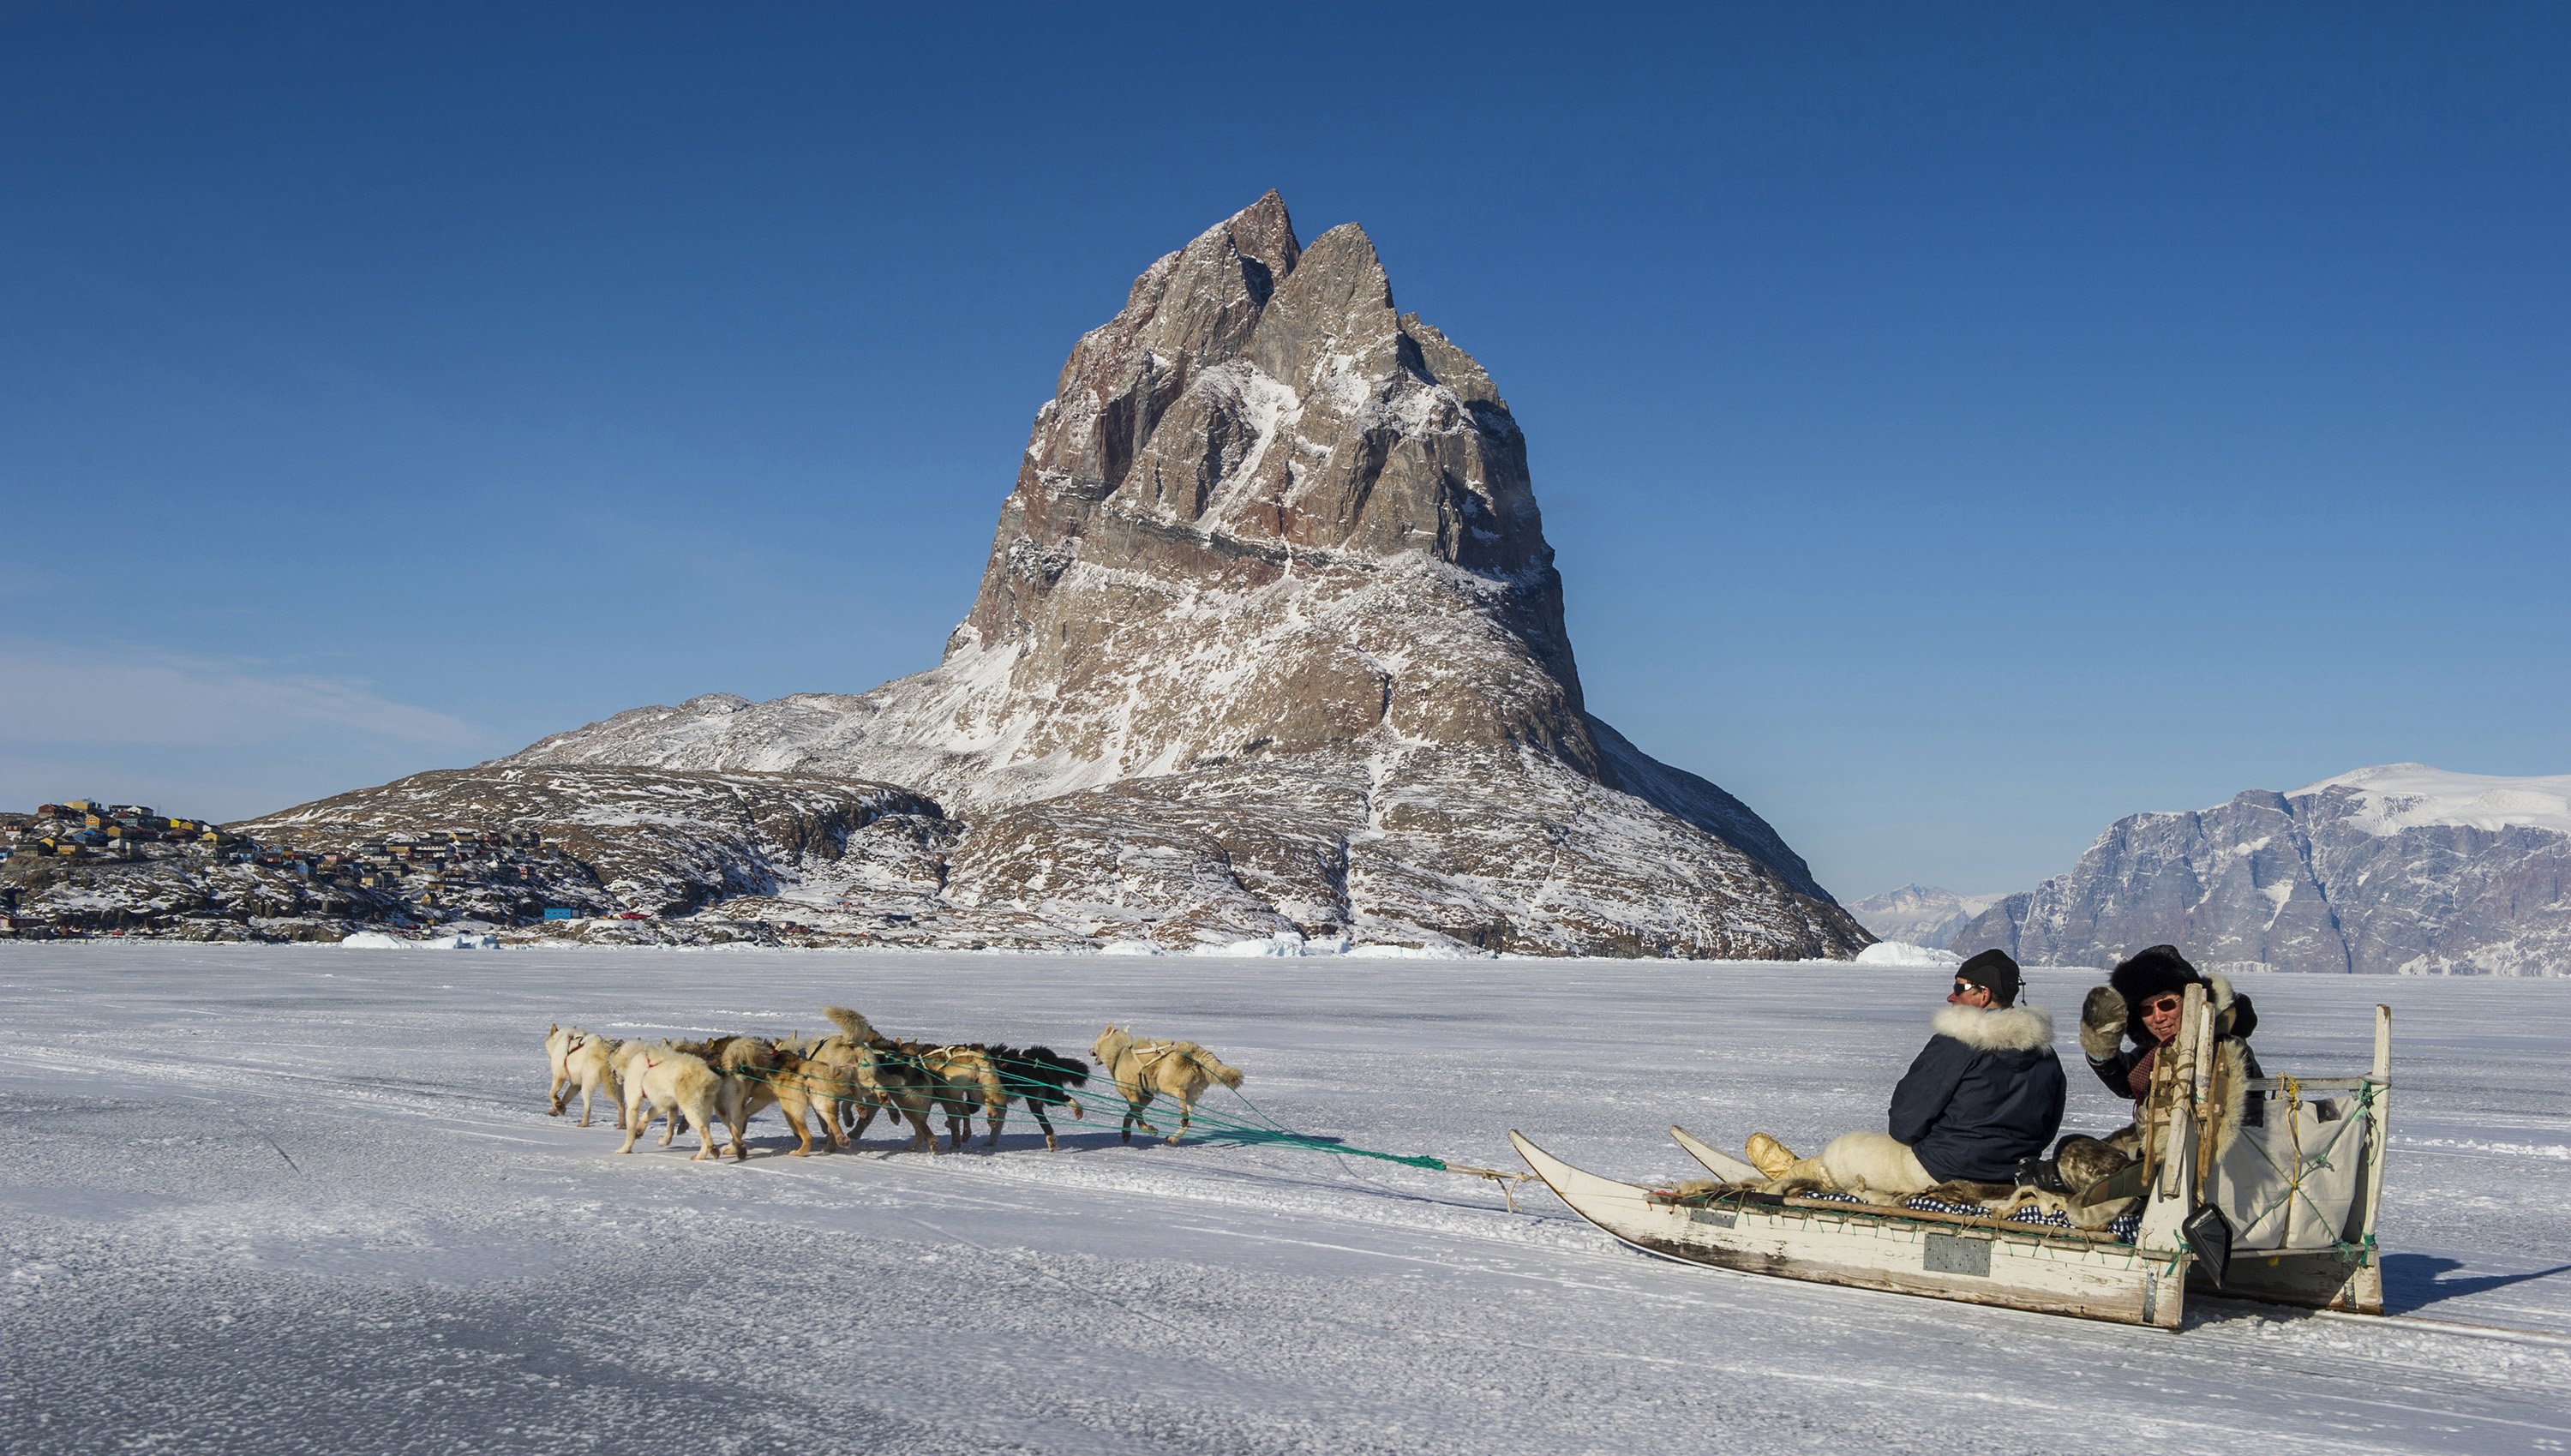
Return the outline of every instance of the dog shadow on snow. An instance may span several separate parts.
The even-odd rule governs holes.
[[[955,1152],[947,1151],[943,1133],[939,1135],[940,1157],[1047,1152],[1042,1134],[1032,1131],[1023,1135],[1005,1131],[996,1147],[988,1146],[979,1135]],[[1102,1131],[1061,1129],[1057,1137],[1061,1155],[1125,1146],[1113,1127]],[[754,1160],[790,1154],[797,1144],[789,1134],[747,1134],[743,1141]],[[876,1136],[854,1146],[848,1151],[869,1154],[897,1153],[917,1157],[900,1142]],[[1180,1150],[1200,1146],[1232,1146],[1241,1141],[1221,1134],[1201,1135],[1192,1132],[1180,1146]],[[1161,1138],[1136,1134],[1131,1147],[1172,1152]],[[813,1158],[832,1157],[816,1139]],[[1310,1141],[1337,1142],[1337,1138]],[[731,1162],[727,1144],[726,1162]]]
[[[2478,1275],[2456,1278],[2444,1276],[2465,1266],[2457,1259],[2417,1253],[2388,1253],[2381,1258],[2386,1313],[2410,1313],[2443,1301],[2533,1280],[2571,1273],[2571,1263],[2520,1273]]]

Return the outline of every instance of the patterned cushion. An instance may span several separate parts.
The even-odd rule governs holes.
[[[2046,1212],[2026,1207],[2009,1215],[2008,1221],[2067,1228],[2075,1226],[2064,1213],[2057,1212]],[[2120,1241],[2129,1243],[2133,1242],[2138,1233],[2141,1216],[2138,1212],[2117,1217],[2105,1225],[2105,1230]]]
[[[1922,1196],[1906,1200],[1900,1207],[1909,1211],[1974,1215],[1987,1212],[1980,1206],[1932,1199]],[[2075,1226],[2063,1213],[2043,1212],[2030,1207],[2018,1210],[2006,1220],[2034,1225],[2067,1228]],[[2125,1214],[2105,1225],[2105,1230],[2122,1242],[2132,1243],[2139,1232],[2140,1213]],[[1824,1202],[1859,1204],[1865,1201],[1856,1196],[1837,1192],[1816,1192],[1801,1197]]]

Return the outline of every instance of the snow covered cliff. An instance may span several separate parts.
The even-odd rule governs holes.
[[[540,741],[502,763],[795,772],[900,784],[931,795],[962,824],[953,902],[1075,919],[1091,908],[1168,903],[1156,935],[1197,941],[1277,932],[1545,953],[1768,957],[1850,955],[1868,939],[1765,820],[1709,781],[1653,760],[1587,713],[1518,427],[1487,373],[1436,329],[1398,310],[1370,241],[1350,224],[1301,245],[1274,192],[1145,270],[1118,315],[1079,339],[1037,420],[1000,518],[978,598],[934,670],[857,695],[802,694],[758,705],[724,693],[626,713]]]
[[[2465,774],[2404,763],[2361,768],[2288,792],[2249,790],[2222,805],[2194,812],[2137,814],[2114,823],[2069,872],[2000,901],[1948,942],[1958,952],[2000,946],[2025,961],[2103,965],[2152,943],[2175,943],[2201,964],[2263,965],[2288,970],[2435,974],[2571,974],[2571,775],[2512,777]]]

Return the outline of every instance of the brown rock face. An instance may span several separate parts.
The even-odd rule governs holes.
[[[1275,930],[1565,952],[1767,955],[1844,954],[1867,940],[1762,820],[1710,783],[1653,761],[1587,716],[1518,427],[1485,371],[1435,329],[1397,310],[1373,245],[1350,224],[1301,246],[1274,192],[1146,270],[1116,317],[1079,340],[1036,421],[975,602],[936,669],[856,697],[800,695],[758,706],[725,695],[631,713],[537,743],[510,761],[819,772],[902,783],[936,795],[966,820],[951,888],[957,902],[1072,916],[1079,905],[1193,905],[1153,920],[1156,935],[1228,939]],[[1121,869],[1149,841],[1155,872],[1136,878]],[[1192,897],[1170,888],[1179,860],[1205,889]]]

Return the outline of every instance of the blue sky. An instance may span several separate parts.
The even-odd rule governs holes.
[[[2021,887],[2065,867],[2111,819],[2405,758],[2478,773],[2571,772],[2571,11],[2558,6],[2243,7],[982,7],[947,20],[831,6],[14,6],[0,13],[0,806],[93,792],[236,816],[498,752],[625,708],[712,692],[857,691],[928,666],[968,605],[1030,421],[1076,335],[1108,317],[1147,262],[1275,186],[1306,238],[1353,219],[1377,242],[1397,294],[1488,366],[1524,425],[1591,707],[1654,754],[1712,776],[1770,816],[1843,898],[1915,879],[1973,892]]]

